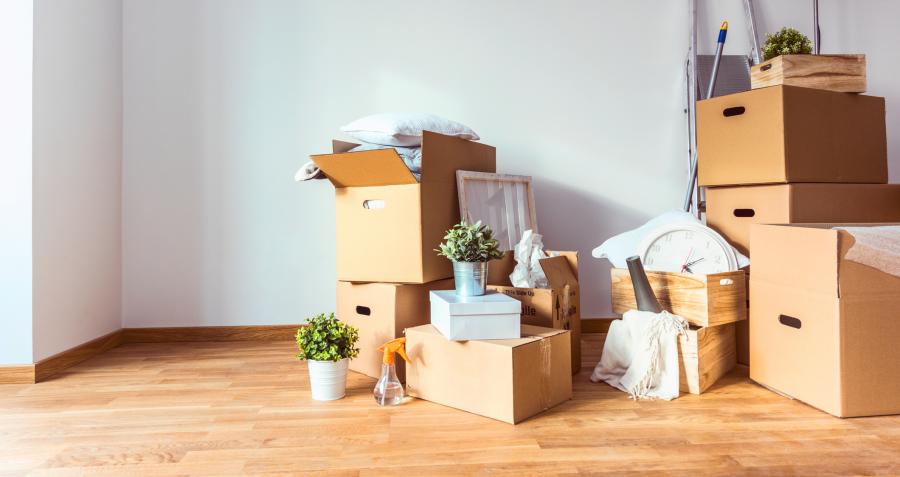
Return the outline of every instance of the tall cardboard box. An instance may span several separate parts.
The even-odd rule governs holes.
[[[570,340],[568,331],[522,325],[522,338],[507,340],[448,341],[432,324],[406,329],[407,352],[413,363],[407,367],[407,391],[411,396],[513,424],[517,423],[570,399],[572,395],[572,380],[570,366]]]
[[[495,148],[476,142],[425,131],[423,135],[421,182],[417,181],[394,149],[347,152],[358,144],[334,141],[332,154],[310,156],[311,160],[322,170],[335,187],[336,221],[337,277],[339,281],[416,283],[423,283],[451,277],[452,269],[449,261],[434,252],[448,228],[459,221],[460,214],[457,195],[456,169],[489,172],[495,172]]]
[[[800,223],[900,222],[900,184],[821,184],[799,183],[789,184],[707,188],[706,193],[706,208],[707,224],[717,231],[742,253],[749,254],[749,237],[751,224],[760,223],[776,224]]]
[[[559,255],[541,260],[541,264],[550,285],[549,289],[512,287],[509,277],[515,266],[515,262],[512,252],[507,252],[502,259],[492,261],[489,267],[488,288],[505,294],[522,302],[521,322],[526,324],[570,331],[571,345],[571,366],[573,375],[581,370],[581,337],[580,292],[578,280],[578,271],[577,252],[552,252]]]
[[[888,178],[884,98],[789,86],[774,86],[699,101],[697,106],[698,178],[701,186],[807,182],[834,183],[886,183]]]
[[[849,232],[831,229],[831,225],[752,225],[751,230],[751,247],[753,255],[750,295],[750,377],[761,384],[839,417],[870,416],[900,413],[900,319],[900,278],[847,259],[848,252],[856,240]]]
[[[453,279],[421,284],[367,283],[337,282],[337,303],[336,312],[337,318],[359,330],[359,356],[350,361],[349,369],[376,378],[380,376],[382,360],[382,354],[376,349],[387,341],[403,336],[404,329],[429,323],[430,319],[429,291],[453,288]],[[405,365],[402,359],[395,360],[398,379],[405,380]]]

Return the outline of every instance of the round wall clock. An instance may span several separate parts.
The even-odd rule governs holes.
[[[721,235],[709,228],[699,224],[674,224],[661,227],[648,233],[638,248],[643,264],[647,270],[688,273],[702,275],[738,270],[738,259],[733,249]]]

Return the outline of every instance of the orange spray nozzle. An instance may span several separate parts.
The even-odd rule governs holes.
[[[402,337],[389,341],[376,349],[383,352],[383,363],[392,365],[395,362],[394,353],[399,354],[408,364],[410,360],[405,351],[406,337]]]

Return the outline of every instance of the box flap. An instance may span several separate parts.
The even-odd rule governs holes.
[[[752,264],[751,282],[762,281],[787,287],[838,297],[838,232],[825,227],[807,224],[775,225],[753,224],[750,232]]]
[[[341,153],[348,152],[352,149],[361,145],[362,144],[349,142],[338,140],[332,140],[332,153]]]
[[[567,285],[572,286],[578,285],[578,278],[570,266],[568,259],[563,256],[557,256],[540,260],[540,265],[546,276],[550,287],[554,289],[559,289],[563,288]]]
[[[405,184],[417,184],[418,182],[398,154],[393,148],[364,151],[317,155],[309,157],[324,173],[336,188],[378,186]]]
[[[849,296],[875,298],[881,296],[891,297],[900,296],[900,278],[878,269],[861,263],[846,259],[846,255],[857,241],[850,231],[838,230],[839,238],[839,288],[841,297]],[[899,224],[841,224],[834,226],[849,227],[861,227],[893,225]]]

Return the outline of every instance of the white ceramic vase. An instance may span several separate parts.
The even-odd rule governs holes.
[[[312,398],[315,400],[324,401],[336,400],[344,397],[346,393],[346,382],[349,359],[345,358],[339,361],[325,361],[307,360]]]

